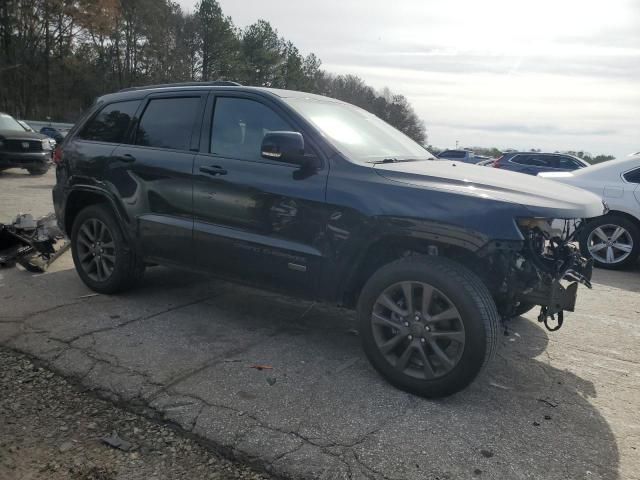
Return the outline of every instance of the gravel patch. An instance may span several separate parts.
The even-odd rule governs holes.
[[[81,391],[63,378],[40,366],[24,355],[0,348],[0,479],[95,480],[226,479],[239,479],[254,480],[272,478],[225,459],[169,427],[124,410]]]

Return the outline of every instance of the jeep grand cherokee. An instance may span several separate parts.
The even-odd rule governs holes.
[[[446,396],[467,386],[494,355],[503,320],[541,305],[540,320],[555,329],[565,310],[573,311],[578,283],[589,284],[591,266],[569,242],[581,219],[603,214],[601,199],[590,193],[537,178],[434,158],[422,147],[369,112],[340,101],[307,93],[240,86],[227,81],[202,84],[178,84],[133,88],[100,97],[55,153],[57,181],[53,194],[58,221],[71,238],[73,259],[79,276],[92,290],[109,294],[127,289],[139,278],[147,264],[164,264],[208,272],[229,279],[357,309],[363,347],[373,366],[393,385],[424,396]],[[552,219],[564,219],[564,229],[553,229]]]

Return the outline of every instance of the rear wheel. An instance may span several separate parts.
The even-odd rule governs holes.
[[[45,166],[41,167],[36,167],[28,168],[27,170],[30,175],[36,176],[43,175],[47,173],[49,168],[48,166]]]
[[[592,257],[596,266],[609,269],[623,269],[635,263],[640,253],[640,229],[633,223],[621,215],[612,214],[597,218],[586,225],[580,240],[580,247],[583,255]]]
[[[452,394],[466,387],[473,380],[492,357],[498,342],[499,316],[492,298],[483,283],[471,272],[458,264],[443,258],[414,256],[396,261],[381,268],[367,282],[359,299],[358,310],[363,347],[371,363],[385,379],[399,388],[426,397],[440,397]]]
[[[94,291],[101,293],[110,294],[125,290],[130,287],[141,277],[142,269],[139,265],[134,251],[127,243],[117,222],[109,208],[103,205],[92,205],[82,210],[75,219],[72,230],[71,239],[72,255],[77,272],[85,284]]]

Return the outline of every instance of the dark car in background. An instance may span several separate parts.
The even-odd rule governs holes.
[[[449,149],[451,150],[446,150],[437,155],[437,159],[444,160],[458,161],[464,163],[472,164],[476,164],[482,161],[487,159],[489,157],[476,155],[473,151],[464,149],[460,150],[456,149],[457,150]]]
[[[525,152],[510,152],[504,154],[493,162],[491,166],[502,169],[533,175],[543,172],[572,171],[589,166],[589,163],[573,155],[553,153]]]
[[[40,133],[45,135],[55,140],[57,144],[61,144],[67,134],[54,127],[50,126],[45,126],[40,129]]]
[[[110,294],[127,289],[141,276],[147,264],[164,264],[202,271],[232,280],[357,310],[363,348],[374,367],[395,386],[432,398],[450,394],[467,386],[494,354],[502,331],[501,318],[515,316],[542,304],[541,318],[546,321],[566,309],[573,311],[578,279],[590,277],[591,266],[565,238],[555,237],[548,250],[543,249],[553,218],[575,219],[603,215],[601,199],[592,193],[549,181],[453,162],[436,161],[424,148],[371,113],[338,100],[307,93],[242,86],[227,81],[134,88],[101,97],[55,152],[56,178],[53,197],[57,220],[70,238],[74,264],[82,281],[94,291]],[[568,288],[559,282],[571,273]]]
[[[53,146],[51,141],[47,136],[37,133],[28,131],[16,120],[12,116],[0,112],[0,171],[10,168],[20,168],[25,169],[32,175],[42,175],[48,171],[52,157]]]

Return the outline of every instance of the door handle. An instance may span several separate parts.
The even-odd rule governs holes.
[[[227,170],[221,167],[216,165],[211,165],[213,166],[201,166],[200,169],[201,172],[206,173],[212,175],[225,175],[227,174]]]
[[[119,160],[126,163],[130,163],[135,162],[136,158],[132,155],[127,153],[128,154],[124,154],[118,157],[118,161]]]

